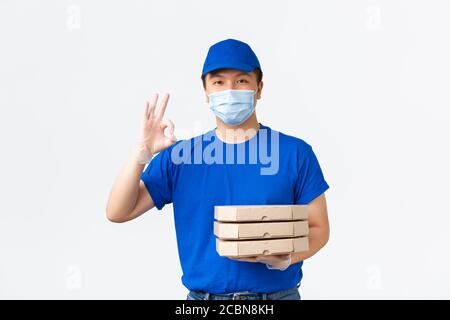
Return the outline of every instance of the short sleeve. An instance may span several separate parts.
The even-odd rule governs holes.
[[[172,167],[170,156],[170,148],[169,148],[162,151],[153,158],[145,170],[141,173],[141,179],[145,185],[157,209],[160,210],[167,204],[172,203],[173,199]]]
[[[329,186],[325,180],[320,166],[318,160],[311,147],[309,144],[304,151],[304,155],[300,157],[299,170],[296,184],[295,197],[296,204],[307,204],[319,196],[327,190]]]

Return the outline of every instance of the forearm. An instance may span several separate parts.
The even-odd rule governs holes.
[[[293,253],[291,256],[291,265],[307,259],[311,257],[317,253],[321,248],[323,248],[328,241],[329,237],[329,231],[328,227],[310,227],[309,232],[309,249],[308,251]]]
[[[138,163],[134,154],[131,154],[127,161],[121,169],[114,183],[110,193],[107,205],[107,215],[108,219],[118,221],[123,220],[135,207],[139,192],[140,177],[145,165]]]

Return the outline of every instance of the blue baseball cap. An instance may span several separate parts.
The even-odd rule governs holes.
[[[202,75],[203,76],[212,71],[225,68],[241,70],[245,72],[250,72],[257,68],[261,68],[257,57],[249,45],[241,41],[233,39],[229,39],[218,42],[209,48],[208,53],[203,66]]]

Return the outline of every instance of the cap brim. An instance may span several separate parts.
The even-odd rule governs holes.
[[[245,72],[249,72],[253,71],[256,67],[241,63],[222,63],[218,64],[214,64],[210,65],[207,69],[203,70],[202,76],[210,72],[220,69],[233,69],[240,70]]]

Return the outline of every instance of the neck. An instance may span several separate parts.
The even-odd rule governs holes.
[[[256,116],[256,112],[254,112],[245,122],[239,125],[235,126],[228,125],[223,122],[220,118],[216,118],[217,127],[216,134],[219,138],[221,140],[226,143],[241,143],[246,141],[250,139],[255,136],[258,131],[260,126]]]

